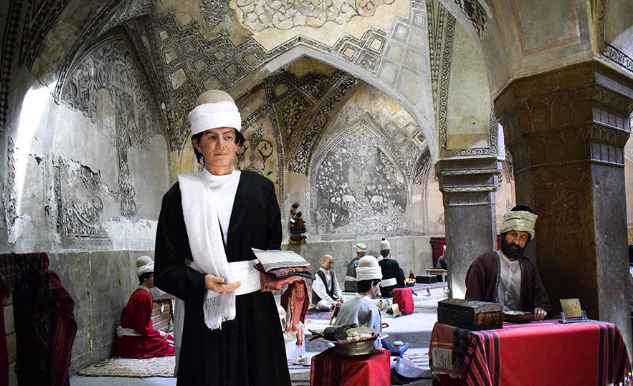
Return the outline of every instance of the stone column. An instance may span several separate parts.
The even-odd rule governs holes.
[[[555,310],[560,311],[559,298],[579,298],[589,318],[612,322],[618,325],[630,345],[630,318],[626,211],[623,149],[630,133],[630,116],[633,105],[633,80],[599,61],[593,60],[586,62],[515,80],[510,83],[495,100],[495,111],[504,128],[506,145],[513,157],[517,203],[531,206],[539,216],[536,226],[536,236],[528,256],[535,260]]]
[[[471,263],[481,254],[496,248],[496,229],[495,198],[494,193],[498,186],[498,176],[501,172],[500,165],[496,157],[486,157],[484,158],[450,159],[440,160],[436,165],[436,174],[439,178],[440,189],[443,194],[443,200],[445,215],[445,232],[448,261],[448,277],[451,298],[464,298],[466,273]]]

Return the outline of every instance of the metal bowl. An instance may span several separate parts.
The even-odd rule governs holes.
[[[377,338],[377,336],[366,340],[346,343],[335,343],[335,352],[341,356],[350,357],[364,355],[368,354],[374,350],[374,343]]]

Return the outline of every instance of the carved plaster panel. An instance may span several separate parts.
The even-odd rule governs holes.
[[[347,79],[358,80],[340,71],[336,71],[330,76],[314,72],[298,77],[287,71],[279,71],[251,89],[250,93],[235,101],[242,112],[247,112],[242,121],[243,133],[247,142],[237,154],[239,168],[256,171],[272,180],[278,188],[278,196],[283,200],[284,195],[283,168],[293,164],[292,158],[288,159],[288,154],[292,154],[291,150],[306,140],[305,133],[312,129],[311,141],[320,135],[334,107],[349,90]],[[317,121],[320,125],[310,120],[311,114],[317,106],[322,106],[319,110],[324,119]]]
[[[211,30],[215,28],[223,19],[226,15],[229,10],[229,1],[225,0],[199,0],[200,5],[202,14],[207,25]]]
[[[408,86],[412,80],[401,75],[406,71],[410,74],[417,74],[416,58],[424,58],[423,50],[416,48],[417,29],[426,29],[426,24],[423,4],[411,1],[411,11],[409,19],[399,16],[395,18],[389,33],[383,29],[373,26],[368,27],[360,39],[350,35],[343,35],[331,47],[316,40],[303,36],[297,36],[271,49],[266,49],[252,37],[241,37],[241,40],[233,39],[228,30],[220,29],[210,41],[204,37],[199,26],[194,25],[180,30],[173,15],[167,15],[154,21],[155,38],[164,75],[162,87],[168,90],[168,96],[166,113],[169,126],[171,130],[170,137],[172,148],[181,148],[189,133],[187,114],[193,106],[198,95],[207,89],[219,89],[228,90],[273,59],[297,45],[304,45],[335,56],[358,66],[373,76],[380,77],[382,66],[390,67],[381,73],[388,72],[393,75],[392,84],[395,88]],[[402,58],[402,63],[395,65],[393,61],[385,62],[385,51],[390,33],[403,41],[398,43],[410,48],[411,55]],[[214,10],[214,19],[206,22],[214,25],[236,11],[227,8],[226,14],[222,14],[224,8],[219,7]],[[216,1],[204,0],[201,6],[209,8],[214,5]],[[299,109],[302,103],[297,96],[294,101]],[[412,103],[419,103],[419,97],[411,96]],[[409,33],[396,36],[398,31],[409,31]],[[312,91],[304,89],[306,95],[310,95]],[[313,82],[310,86],[319,85]]]
[[[21,0],[10,0],[7,15],[7,19],[2,48],[2,53],[0,56],[0,133],[4,131],[7,123],[7,118],[9,106],[9,89],[11,77],[14,66],[18,64],[15,61],[17,55],[19,30],[22,8],[25,2]]]
[[[496,155],[498,151],[497,146],[497,125],[492,106],[490,113],[489,129],[490,134],[489,147],[483,148],[448,149],[448,134],[447,121],[451,65],[453,60],[453,50],[456,24],[456,20],[438,0],[430,0],[426,4],[428,23],[430,71],[433,102],[437,128],[439,136],[440,156],[445,158],[454,157],[490,155]],[[460,6],[466,5],[465,1]]]
[[[308,0],[288,1],[283,0],[274,2],[251,0],[236,1],[238,21],[256,32],[269,28],[274,28],[282,30],[287,30],[296,27],[305,26],[316,28],[322,27],[327,22],[333,22],[341,25],[346,23],[355,17],[372,17],[380,6],[392,3],[396,0],[332,0],[324,2],[317,2]]]
[[[357,234],[385,233],[390,234],[406,234],[405,215],[408,200],[407,193],[407,179],[393,159],[391,154],[386,154],[390,145],[365,122],[360,122],[355,125],[342,131],[325,146],[315,162],[311,179],[311,195],[314,201],[311,205],[319,227],[317,232],[327,239],[349,238]]]
[[[479,2],[478,0],[454,0],[455,4],[457,4],[461,10],[465,13],[479,37],[482,38],[485,33],[487,20],[487,16],[485,10]]]
[[[440,84],[449,80],[448,76],[450,71],[450,61],[454,36],[454,31],[456,20],[438,0],[430,0],[426,3],[427,9],[429,48],[430,73],[434,111],[437,117]],[[444,92],[446,93],[449,87],[446,84]]]
[[[600,53],[605,57],[609,59],[626,70],[633,73],[633,59],[625,53],[605,40],[605,29],[606,9],[605,9],[607,1],[605,0],[595,0],[595,18],[597,26],[596,30],[598,42],[600,46]]]
[[[254,171],[266,177],[272,181],[278,189],[277,194],[281,201],[284,196],[284,186],[282,164],[283,166],[283,149],[280,142],[280,137],[279,124],[276,118],[273,105],[265,103],[258,109],[245,118],[242,123],[242,133],[246,139],[243,146],[239,148],[236,156],[238,169]]]
[[[7,174],[3,194],[3,199],[5,207],[7,230],[11,230],[18,217],[16,197],[17,193],[15,189],[16,185],[15,177],[15,144],[11,136],[9,135],[7,147]]]
[[[130,174],[127,158],[128,148],[146,146],[152,136],[161,131],[161,124],[154,100],[144,75],[139,69],[138,61],[123,37],[115,35],[106,39],[97,45],[73,66],[62,89],[61,99],[72,108],[81,111],[107,133],[116,149],[119,157],[118,168],[118,178],[121,216],[132,217],[136,214],[136,192],[130,181]],[[102,113],[100,109],[104,102],[114,105],[114,112],[106,111]],[[114,117],[114,127],[106,124],[105,115]]]
[[[358,79],[346,73],[337,72],[337,80],[333,87],[334,88],[327,99],[321,105],[318,111],[316,111],[305,128],[299,133],[295,137],[298,141],[296,146],[292,146],[293,153],[290,159],[289,170],[296,173],[306,174],[310,158],[314,147],[322,130],[327,123],[333,110],[344,97],[357,83]]]
[[[71,0],[41,0],[39,1],[31,0],[26,2],[26,9],[25,18],[23,22],[21,41],[20,62],[27,65],[30,69],[38,51],[53,23],[64,8]]]
[[[110,242],[107,232],[103,227],[102,215],[104,210],[104,204],[102,198],[103,193],[100,172],[94,172],[88,167],[71,160],[63,159],[59,157],[53,161],[54,175],[54,188],[57,211],[56,227],[63,244],[67,247],[85,246],[92,245],[108,246]]]

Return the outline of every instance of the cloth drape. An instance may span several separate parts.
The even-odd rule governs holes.
[[[17,345],[16,371],[19,384],[31,385],[69,386],[68,371],[72,346],[77,328],[73,312],[74,301],[64,288],[57,274],[48,268],[49,261],[46,253],[31,253],[27,254],[0,254],[0,298],[4,299],[13,289],[13,300]],[[8,385],[8,360],[5,334],[0,334],[5,342],[0,342],[0,385]],[[2,314],[2,325],[5,318]]]

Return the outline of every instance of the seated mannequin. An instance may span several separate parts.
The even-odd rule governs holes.
[[[175,350],[171,343],[173,343],[173,337],[161,331],[154,329],[151,319],[153,304],[153,297],[149,289],[154,287],[154,262],[147,256],[142,256],[137,261],[137,274],[139,278],[139,286],[131,296],[121,315],[121,324],[117,329],[117,353],[119,357],[134,358],[148,358],[175,355]]]
[[[333,263],[333,257],[327,254],[322,257],[321,264],[321,268],[317,271],[315,280],[312,285],[312,297],[311,308],[323,311],[332,311],[337,302],[342,302],[342,293],[335,273],[332,269]]]
[[[356,324],[360,327],[370,327],[381,333],[382,329],[382,319],[380,309],[374,304],[373,299],[376,299],[380,290],[380,281],[382,277],[381,269],[376,259],[372,256],[364,256],[359,260],[359,264],[357,268],[357,279],[358,292],[357,296],[346,301],[341,307],[335,322],[335,326],[343,326],[351,324]],[[385,349],[390,351],[392,356],[402,356],[409,346],[409,343],[404,343],[398,350],[383,339],[377,339],[374,343],[375,349]]]

